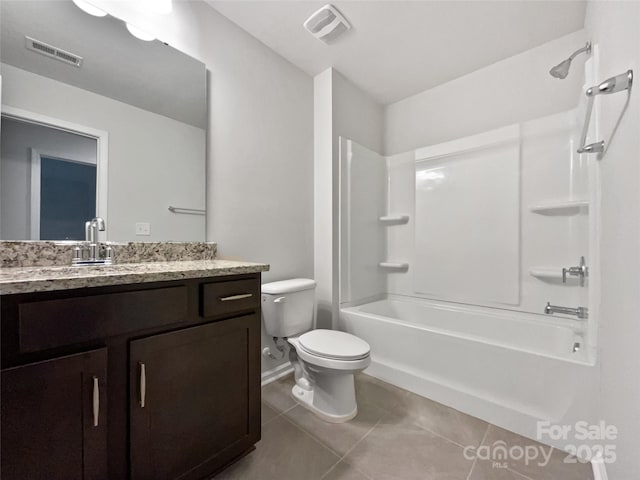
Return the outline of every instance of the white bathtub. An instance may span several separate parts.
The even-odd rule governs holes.
[[[562,421],[578,395],[588,395],[593,368],[587,358],[582,322],[568,319],[471,306],[391,296],[387,299],[340,309],[341,329],[363,338],[371,345],[372,364],[367,373],[389,382],[521,434],[534,437],[536,420]],[[575,343],[580,343],[580,349],[574,353]]]

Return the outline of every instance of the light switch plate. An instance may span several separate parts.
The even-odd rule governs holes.
[[[143,222],[139,222],[135,224],[135,234],[139,236],[149,236],[150,234],[150,223]]]

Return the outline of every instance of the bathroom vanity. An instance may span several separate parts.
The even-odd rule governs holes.
[[[53,479],[205,479],[251,449],[260,438],[260,278],[267,265],[213,260],[194,262],[168,262],[92,267],[7,268],[0,270],[2,363],[1,381],[2,397],[2,476],[3,480]]]

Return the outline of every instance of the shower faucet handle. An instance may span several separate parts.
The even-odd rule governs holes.
[[[580,286],[585,286],[585,280],[588,275],[588,267],[586,266],[585,257],[581,255],[579,265],[567,268],[562,268],[562,282],[566,283],[567,278],[567,274],[572,276],[579,277],[580,281]]]

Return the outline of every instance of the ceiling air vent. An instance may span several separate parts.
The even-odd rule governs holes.
[[[344,17],[333,5],[327,4],[315,12],[305,21],[303,25],[312,35],[326,43],[330,43],[343,33],[349,30],[351,26]]]
[[[30,37],[26,36],[26,47],[30,50],[74,66],[79,68],[82,64],[83,58],[79,56],[53,46]]]

